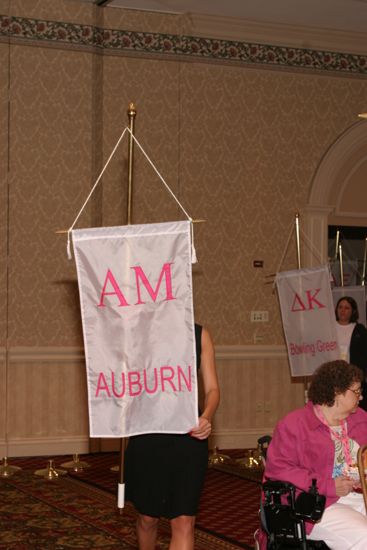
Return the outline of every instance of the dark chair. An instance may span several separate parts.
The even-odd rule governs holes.
[[[272,438],[270,435],[264,435],[258,439],[258,448],[264,467],[266,462],[267,450]]]
[[[264,548],[264,543],[260,546],[261,535],[267,538],[266,550],[281,550],[285,549],[294,550],[327,550],[328,546],[322,541],[315,541],[306,539],[305,522],[316,522],[321,519],[325,505],[325,496],[318,494],[315,479],[307,492],[303,491],[296,496],[296,487],[291,483],[285,481],[271,480],[264,480],[262,487],[262,497],[260,505],[260,520],[261,526],[255,535],[255,549]],[[265,462],[267,447],[271,440],[271,436],[264,436],[257,441],[262,453],[263,462]]]
[[[325,505],[325,497],[318,493],[315,480],[308,492],[301,492],[296,498],[296,488],[293,484],[281,481],[268,480],[263,483],[264,500],[262,503],[262,527],[266,531],[268,539],[267,550],[300,549],[304,550],[317,549],[328,549],[327,545],[322,541],[315,541],[306,539],[305,522],[316,522],[321,519]]]

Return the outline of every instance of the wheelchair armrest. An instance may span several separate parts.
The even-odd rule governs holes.
[[[290,511],[293,515],[295,519],[316,522],[320,520],[325,509],[326,497],[318,493],[315,479],[308,492],[302,490],[295,499],[296,489],[295,485],[289,482],[269,479],[263,483],[263,489],[266,503],[281,504],[281,495],[287,495],[287,502],[290,507]]]
[[[325,509],[326,497],[316,492],[308,491],[310,492],[301,492],[296,499],[294,512],[296,517],[307,521],[316,522],[320,520]]]
[[[267,492],[279,494],[280,495],[284,494],[293,493],[295,492],[296,488],[292,483],[284,481],[275,480],[267,479],[263,484],[263,490],[265,494]]]

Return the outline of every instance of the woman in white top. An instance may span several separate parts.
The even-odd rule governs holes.
[[[367,330],[364,325],[358,322],[359,314],[356,301],[351,296],[343,296],[338,300],[335,311],[336,315],[338,340],[341,353],[341,359],[357,366],[364,372],[364,381],[362,385],[363,395],[363,399],[360,403],[360,407],[367,410],[367,386],[366,382],[367,374]]]

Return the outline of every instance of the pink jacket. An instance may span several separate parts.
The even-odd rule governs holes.
[[[302,490],[309,490],[313,479],[317,479],[318,492],[326,496],[326,508],[338,500],[335,489],[335,483],[332,477],[334,462],[334,445],[328,429],[313,412],[313,403],[309,402],[303,408],[291,412],[277,424],[267,454],[265,473],[266,478],[282,480],[293,483],[296,487]],[[348,436],[357,442],[360,446],[367,443],[367,412],[359,408],[347,418]],[[308,534],[312,529],[313,523],[306,523],[306,530]]]

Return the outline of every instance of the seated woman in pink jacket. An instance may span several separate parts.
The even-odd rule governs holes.
[[[266,478],[291,482],[299,489],[307,491],[312,483],[312,479],[316,479],[319,493],[326,496],[326,507],[321,520],[318,524],[306,523],[306,530],[310,539],[323,540],[333,550],[367,550],[367,519],[363,495],[355,490],[359,484],[356,465],[358,448],[367,443],[367,413],[357,406],[362,398],[361,384],[363,376],[359,368],[340,360],[323,364],[314,372],[308,394],[309,400],[305,407],[292,412],[279,422],[275,429],[267,455],[265,474]]]

